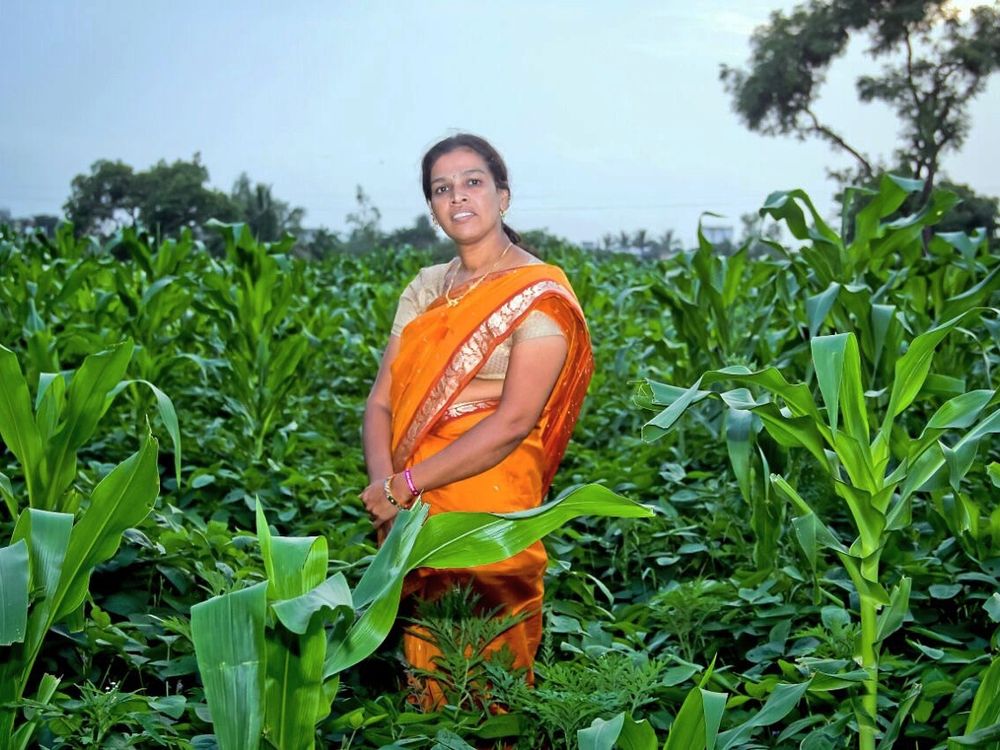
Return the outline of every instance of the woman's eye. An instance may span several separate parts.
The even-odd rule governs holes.
[[[470,178],[468,182],[469,186],[475,186],[480,184],[481,180],[478,178]]]
[[[447,191],[448,187],[443,185],[437,187],[434,192],[437,194],[442,194]]]

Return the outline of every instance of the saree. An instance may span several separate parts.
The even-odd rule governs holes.
[[[593,372],[590,338],[580,305],[563,271],[549,264],[531,264],[490,274],[452,308],[439,296],[403,329],[398,353],[391,367],[392,455],[394,471],[400,472],[439,452],[496,410],[499,398],[455,405],[455,400],[495,350],[532,311],[543,312],[558,324],[567,342],[566,359],[539,418],[530,434],[501,462],[481,473],[423,493],[431,514],[452,511],[512,512],[537,507],[545,496],[566,449]],[[418,569],[408,574],[402,596],[433,600],[456,585],[470,585],[484,609],[524,617],[490,644],[487,653],[506,647],[514,655],[514,667],[526,669],[529,677],[542,634],[543,577],[548,560],[541,540],[502,562],[458,570]],[[412,626],[403,630],[403,652],[410,665],[419,670],[434,670],[434,657],[440,653],[424,632]],[[442,695],[432,679],[418,685],[425,709],[441,705]]]

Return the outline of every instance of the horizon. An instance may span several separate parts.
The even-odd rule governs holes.
[[[74,175],[87,173],[97,159],[122,160],[138,170],[200,154],[213,187],[228,193],[239,172],[272,187],[275,198],[306,209],[303,227],[342,232],[359,184],[381,212],[384,232],[410,225],[425,210],[418,175],[421,153],[440,137],[459,129],[479,133],[495,144],[509,165],[512,181],[511,225],[522,231],[541,229],[576,242],[598,242],[603,234],[644,229],[657,236],[672,229],[686,246],[692,244],[699,215],[707,211],[725,215],[711,223],[740,229],[740,215],[756,211],[771,191],[802,187],[826,217],[836,208],[826,170],[849,163],[822,142],[759,136],[740,125],[718,78],[719,64],[744,65],[750,53],[749,36],[773,8],[789,8],[793,2],[716,2],[709,9],[631,2],[614,7],[516,2],[505,8],[473,7],[453,15],[444,3],[432,2],[418,10],[383,3],[335,7],[306,3],[288,15],[262,3],[133,7],[119,0],[61,8],[8,0],[1,11],[7,29],[21,29],[0,52],[8,111],[0,121],[0,202],[15,217],[61,213]],[[898,123],[886,106],[858,103],[852,80],[870,67],[860,37],[831,69],[817,108],[866,152],[882,158],[894,149]],[[997,76],[969,108],[972,126],[963,150],[942,160],[947,178],[989,195],[1000,193],[1000,150],[988,123],[1000,120]],[[183,55],[163,54],[173,38],[184,40]]]

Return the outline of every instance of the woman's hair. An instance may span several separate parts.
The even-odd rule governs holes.
[[[469,133],[459,133],[439,141],[426,152],[422,160],[422,187],[426,200],[431,201],[431,170],[438,158],[458,149],[465,148],[472,150],[483,158],[498,188],[510,192],[507,167],[498,151],[485,139]],[[502,229],[511,241],[517,244],[521,244],[521,236],[501,220]]]

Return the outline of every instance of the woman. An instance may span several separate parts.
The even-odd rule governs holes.
[[[370,484],[361,495],[381,542],[399,510],[420,495],[432,514],[447,511],[509,512],[537,507],[546,494],[575,423],[593,368],[589,336],[580,306],[563,272],[518,247],[519,236],[502,221],[511,199],[505,163],[488,141],[461,133],[443,140],[427,151],[422,163],[422,186],[434,221],[456,245],[457,255],[451,262],[424,268],[402,293],[391,335],[365,409],[363,441]],[[485,608],[531,614],[501,636],[515,657],[515,666],[530,669],[541,638],[541,609],[546,555],[541,541],[503,562],[460,571],[417,569],[408,578],[403,594],[432,600],[456,583],[471,581]],[[404,654],[414,667],[431,670],[437,649],[412,628],[404,633]],[[422,702],[429,708],[441,700],[434,684],[428,684]]]

